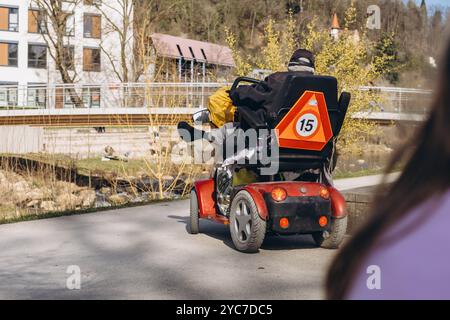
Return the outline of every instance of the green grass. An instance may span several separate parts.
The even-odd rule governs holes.
[[[56,165],[67,168],[76,168],[79,174],[86,175],[97,174],[101,175],[104,174],[113,173],[122,176],[135,176],[140,172],[144,172],[148,171],[151,164],[149,161],[141,159],[129,159],[127,162],[115,160],[106,161],[102,161],[100,157],[96,158],[79,159],[79,160],[71,158],[70,156],[58,154],[26,154],[22,155],[6,154],[1,154],[1,156],[8,157],[16,156],[25,159],[43,162],[52,165]]]
[[[365,169],[352,172],[336,172],[333,174],[333,178],[336,179],[342,179],[349,178],[366,176],[382,174],[384,173],[384,169],[376,168],[372,169]]]
[[[333,174],[333,178],[336,179],[340,179],[351,178],[367,176],[383,174],[385,173],[385,169],[383,168],[375,168],[371,169],[367,169],[351,172],[337,172]],[[396,172],[400,172],[402,168],[397,168],[393,171]]]
[[[120,175],[131,176],[136,176],[139,172],[148,171],[150,163],[144,160],[137,160],[133,159],[126,162],[113,160],[109,161],[103,161],[97,158],[90,158],[92,159],[75,160],[74,164],[80,174],[84,174],[88,175],[91,173],[95,174],[96,172],[105,173],[116,173]]]

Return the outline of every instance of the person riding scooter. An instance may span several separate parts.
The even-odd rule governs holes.
[[[239,86],[229,94],[233,104],[237,107],[244,106],[253,110],[254,111],[262,109],[270,110],[273,102],[275,98],[288,76],[293,76],[301,74],[314,74],[315,70],[315,60],[314,56],[310,51],[303,49],[298,49],[293,54],[288,64],[288,72],[277,72],[270,75],[263,81],[253,85]]]
[[[249,108],[260,114],[270,113],[273,108],[272,104],[281,87],[288,76],[303,74],[314,74],[315,70],[315,59],[313,54],[309,51],[305,49],[298,49],[293,54],[288,64],[288,72],[277,72],[270,75],[263,81],[252,85],[242,85],[233,90],[228,91],[229,99],[224,98],[224,88],[219,89],[216,93],[211,96],[208,108],[210,115],[210,119],[215,128],[209,133],[195,129],[186,122],[179,122],[178,127],[179,131],[184,131],[180,136],[187,142],[191,142],[198,139],[204,138],[209,141],[221,144],[226,137],[233,133],[232,116],[236,108],[243,107]]]

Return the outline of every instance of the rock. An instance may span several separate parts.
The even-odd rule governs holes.
[[[95,204],[96,198],[96,194],[94,190],[84,190],[80,192],[78,196],[81,198],[82,204],[81,204],[83,208],[90,208],[94,206]]]
[[[127,204],[130,200],[127,194],[116,194],[114,195],[110,195],[112,196],[108,197],[108,200],[111,204],[115,206],[119,206]]]
[[[87,189],[84,187],[80,187],[78,186],[74,183],[63,181],[57,181],[55,185],[56,189],[57,190],[61,192],[59,192],[60,194],[65,193],[76,193]]]
[[[42,190],[36,189],[34,189],[27,193],[28,200],[29,198],[31,201],[38,200],[43,200],[44,198],[44,192]]]
[[[147,178],[149,177],[147,172],[145,171],[138,171],[136,174],[139,179]]]
[[[7,180],[7,179],[4,173],[2,172],[0,172],[0,184],[2,184],[8,181]]]
[[[4,183],[0,183],[0,199],[5,199],[5,196],[8,197],[11,191],[11,185],[6,182],[2,182]]]
[[[107,195],[111,194],[111,188],[107,187],[103,187],[98,191],[102,194]]]
[[[97,192],[96,195],[95,208],[98,208],[111,207],[111,205],[107,200],[106,196],[103,194],[99,192]]]
[[[56,211],[57,209],[56,203],[53,201],[42,201],[40,205],[40,208],[44,211],[49,212]]]
[[[26,205],[28,200],[29,200],[27,194],[25,193],[13,193],[11,196],[12,202],[17,206],[22,207]]]
[[[30,187],[27,182],[23,180],[24,181],[19,181],[14,183],[12,186],[13,192],[16,193],[28,193],[30,189]]]
[[[116,172],[105,172],[103,176],[104,176],[105,180],[110,181],[116,180],[118,175]]]
[[[135,186],[131,185],[132,186],[127,186],[125,189],[125,191],[127,194],[136,195],[138,192],[137,188]]]
[[[104,152],[105,150],[105,155],[111,157],[115,155],[115,150],[110,146],[106,146]]]
[[[79,197],[73,194],[69,193],[66,193],[59,195],[56,199],[57,206],[63,211],[72,209],[72,210],[82,205],[82,199]]]
[[[31,208],[38,208],[40,203],[40,201],[38,200],[33,200],[29,202],[28,202],[26,206],[26,207]]]

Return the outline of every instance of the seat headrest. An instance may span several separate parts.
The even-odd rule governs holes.
[[[316,91],[324,93],[328,108],[335,109],[338,107],[338,85],[336,77],[316,75],[305,73],[291,74],[286,79],[276,99],[276,105],[280,108],[291,108],[305,91]]]

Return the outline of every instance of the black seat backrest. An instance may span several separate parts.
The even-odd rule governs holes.
[[[339,134],[347,111],[350,100],[350,93],[343,93],[338,101],[338,84],[336,78],[329,76],[320,76],[316,75],[300,74],[301,75],[288,76],[280,91],[275,98],[273,105],[270,106],[271,110],[268,110],[269,114],[272,119],[271,127],[275,128],[295,104],[305,91],[314,91],[324,93],[334,138]],[[326,160],[331,156],[334,146],[334,139],[332,139],[325,147],[322,151],[315,151],[280,148],[280,166],[285,166],[289,168],[299,167],[302,168],[308,168],[321,167]]]
[[[307,91],[314,91],[324,93],[334,138],[338,136],[341,130],[351,98],[349,93],[343,92],[338,101],[338,84],[336,78],[329,76],[322,76],[304,73],[289,73],[279,91],[275,96],[274,99],[264,106],[264,118],[260,114],[245,107],[240,107],[237,113],[239,121],[244,129],[249,128],[275,128],[295,104],[302,95]],[[300,169],[321,168],[326,161],[328,161],[333,153],[335,143],[335,139],[331,139],[327,145],[320,151],[280,148],[279,161],[280,170],[286,169],[291,170]]]
[[[272,124],[275,127],[284,117],[287,113],[295,104],[305,91],[310,91],[323,92],[324,94],[329,114],[332,127],[334,133],[338,126],[338,121],[337,116],[339,112],[338,99],[338,87],[336,78],[328,76],[321,76],[305,74],[299,74],[301,75],[289,76],[287,77],[280,91],[275,98],[272,108],[269,112],[274,120]]]

